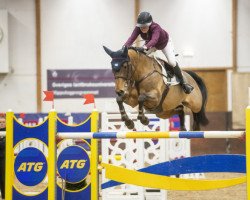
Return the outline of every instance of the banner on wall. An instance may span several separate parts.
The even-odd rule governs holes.
[[[114,77],[111,69],[95,69],[91,70],[81,69],[76,70],[47,70],[47,89],[50,91],[54,91],[54,98],[82,98],[86,94],[93,94],[97,98],[111,98],[115,97],[115,93],[114,88],[115,88]]]

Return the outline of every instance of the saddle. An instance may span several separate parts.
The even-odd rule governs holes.
[[[174,77],[174,71],[172,66],[168,64],[168,62],[158,57],[154,57],[156,56],[152,57],[157,61],[157,63],[161,65],[161,67],[164,67],[161,69],[165,70],[165,71],[167,75],[167,77],[172,78]]]
[[[176,85],[180,83],[178,78],[175,76],[173,67],[172,66],[168,64],[168,62],[160,58],[155,56],[154,54],[153,56],[149,56],[155,59],[158,64],[162,67],[163,81],[164,81],[166,85]]]

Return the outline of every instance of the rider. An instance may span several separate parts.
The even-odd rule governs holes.
[[[131,46],[138,36],[140,35],[146,42],[142,48],[145,50],[153,51],[158,50],[162,50],[163,54],[165,55],[167,59],[169,64],[173,67],[175,75],[177,76],[180,81],[180,83],[185,93],[190,94],[193,89],[193,87],[187,83],[185,82],[178,64],[176,61],[173,45],[171,41],[171,39],[169,39],[169,34],[156,23],[154,22],[153,21],[151,14],[147,12],[141,12],[138,17],[137,20],[137,24],[131,35],[127,41],[127,42],[123,45],[128,47]]]

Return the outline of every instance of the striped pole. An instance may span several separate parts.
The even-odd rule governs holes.
[[[223,138],[244,138],[245,136],[245,131],[178,131],[171,131],[169,132],[67,132],[57,133],[57,137],[63,139],[107,139],[111,138],[124,139],[155,138],[184,138],[188,139],[197,138],[218,138],[216,139]],[[1,137],[5,136],[6,132],[1,130],[0,135]]]
[[[172,131],[168,132],[82,132],[76,133],[70,132],[58,133],[57,136],[62,139],[107,139],[111,138],[124,139],[155,138],[185,138],[189,139],[194,138],[241,138],[245,137],[245,132],[243,131],[175,131],[171,132]]]

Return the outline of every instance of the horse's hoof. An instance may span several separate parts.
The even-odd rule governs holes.
[[[134,129],[134,122],[132,120],[129,120],[125,121],[125,125],[129,128],[127,129]]]
[[[147,126],[149,123],[149,119],[146,117],[144,117],[140,120],[142,124]]]

